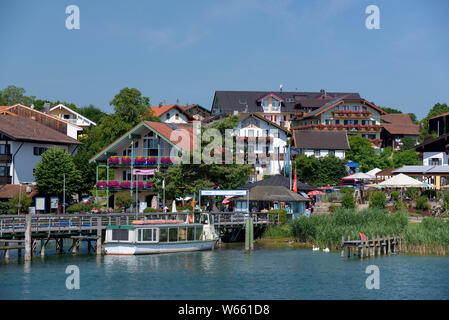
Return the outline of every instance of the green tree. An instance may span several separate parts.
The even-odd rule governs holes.
[[[430,110],[425,118],[421,120],[421,127],[420,131],[421,133],[420,137],[421,141],[424,141],[426,137],[427,136],[432,133],[429,130],[429,122],[430,118],[437,116],[441,114],[449,112],[449,106],[446,104],[436,103]]]
[[[36,165],[34,174],[36,181],[37,189],[39,193],[47,196],[56,195],[61,199],[63,194],[63,188],[64,172],[65,174],[65,191],[66,197],[77,193],[79,189],[79,185],[81,181],[81,177],[80,173],[76,168],[72,156],[63,149],[56,147],[52,147],[42,154],[41,161]]]
[[[419,158],[418,153],[413,149],[412,149],[400,152],[394,152],[393,155],[393,168],[397,168],[401,167],[405,165],[421,165],[422,163]]]
[[[402,114],[403,112],[397,109],[392,108],[388,107],[378,107],[383,110],[389,114]]]
[[[371,196],[369,202],[369,207],[371,208],[375,208],[384,209],[386,205],[386,198],[384,192],[380,191],[375,191]]]
[[[9,202],[10,209],[9,212],[11,214],[24,213],[28,213],[28,209],[32,204],[33,201],[31,197],[26,194],[21,193],[23,194],[20,195],[18,194],[11,198]],[[20,199],[20,206],[19,203],[19,197]]]
[[[35,98],[34,96],[29,97],[25,95],[25,89],[17,87],[13,85],[10,85],[4,89],[0,92],[0,105],[11,105],[19,103],[22,104],[27,105],[31,105],[31,104]]]
[[[150,98],[142,96],[141,92],[134,88],[123,88],[114,98],[109,104],[113,106],[117,116],[118,116],[124,121],[132,124],[133,125],[140,121],[139,116],[141,115],[150,108]]]
[[[401,139],[402,145],[402,150],[408,150],[414,147],[416,141],[409,137],[405,137]]]
[[[343,208],[350,209],[354,209],[356,205],[354,197],[354,190],[351,188],[346,187],[342,189],[341,190],[341,191],[343,194],[340,199],[341,205]]]
[[[98,124],[103,117],[107,115],[106,114],[96,107],[94,105],[90,104],[90,105],[80,108],[78,112],[82,115],[86,117],[90,120]]]

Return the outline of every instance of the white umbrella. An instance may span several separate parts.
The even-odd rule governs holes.
[[[406,188],[410,187],[425,188],[427,187],[426,184],[420,181],[401,173],[391,178],[380,183],[378,184],[382,187],[397,188]]]
[[[152,200],[151,205],[152,208],[157,210],[159,209],[158,206],[158,200],[156,196],[153,196]]]
[[[375,176],[364,173],[356,173],[349,176],[344,177],[343,179],[375,179]]]
[[[172,212],[177,212],[176,207],[176,201],[174,200],[172,204]]]
[[[382,170],[378,168],[375,168],[367,172],[366,173],[366,174],[371,175],[375,177],[378,172],[382,171]]]

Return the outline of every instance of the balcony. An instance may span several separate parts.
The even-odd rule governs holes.
[[[315,130],[334,131],[340,131],[363,132],[380,132],[383,126],[379,125],[359,125],[361,124],[354,125],[345,125],[337,124],[339,125],[332,124],[334,125],[316,124],[310,124],[308,125],[295,127],[295,129],[302,130],[307,130],[311,129]]]
[[[12,162],[12,155],[10,154],[0,154],[0,162],[5,163],[5,162],[8,163]]]
[[[0,176],[0,186],[6,185],[7,184],[11,184],[12,180],[12,177],[10,176]]]
[[[167,156],[163,156],[157,157],[158,156],[140,157],[129,157],[126,156],[122,157],[114,157],[108,158],[108,163],[110,167],[152,167],[165,166],[169,166],[173,164],[172,158]]]
[[[333,114],[334,118],[353,119],[361,119],[370,118],[372,113],[369,111],[355,111],[342,110],[338,111],[333,111]]]
[[[112,180],[108,182],[106,181],[99,181],[96,183],[96,187],[101,190],[101,189],[105,189],[107,188],[112,191],[116,191],[125,190],[135,189],[143,191],[147,190],[152,190],[152,189],[154,185],[152,182],[146,181],[140,181],[131,183],[131,181],[123,180],[120,181],[116,180]]]

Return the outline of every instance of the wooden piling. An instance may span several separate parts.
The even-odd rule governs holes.
[[[4,258],[7,259],[9,259],[9,250],[5,250]],[[7,246],[8,246],[8,245],[7,241],[4,245]]]
[[[31,261],[32,257],[32,246],[31,231],[31,227],[32,215],[30,214],[26,214],[25,217],[25,252],[24,261]]]
[[[351,255],[350,249],[351,251],[350,246],[349,244],[347,247],[347,250],[348,258],[350,258],[350,253]],[[348,234],[348,243],[350,241],[350,237]]]
[[[102,251],[102,231],[101,229],[102,225],[102,221],[101,217],[97,217],[97,232],[96,249],[96,253],[97,255],[101,255]]]
[[[377,255],[380,256],[381,254],[381,238],[380,240],[379,235],[377,235]]]
[[[382,236],[382,241],[383,253],[385,256],[386,252],[386,239],[385,235]]]
[[[250,250],[254,250],[254,231],[253,218],[251,217],[249,221],[250,221]]]
[[[250,248],[249,241],[250,234],[249,236],[249,219],[246,219],[245,224],[245,252],[249,252]]]
[[[390,235],[388,235],[387,238],[387,249],[389,256],[391,253],[391,246],[390,239]]]
[[[341,249],[341,258],[344,259],[344,236],[342,236]]]

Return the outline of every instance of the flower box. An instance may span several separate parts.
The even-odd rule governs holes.
[[[153,187],[153,183],[151,182],[146,182],[145,185],[146,188],[152,188]]]
[[[121,163],[124,164],[130,164],[131,162],[131,158],[127,156],[125,156],[121,158]]]
[[[148,157],[147,160],[147,164],[152,165],[158,164],[157,163],[157,158],[153,157]]]
[[[119,158],[115,156],[112,156],[114,157],[110,157],[108,160],[108,163],[113,164],[119,164]]]
[[[110,181],[108,184],[108,186],[112,188],[116,188],[119,187],[119,182],[117,181]]]
[[[107,186],[107,182],[103,181],[98,181],[96,184],[97,187],[101,188],[105,188]]]
[[[130,188],[131,184],[129,181],[123,181],[125,182],[121,182],[120,185],[121,188]]]
[[[163,164],[172,164],[172,162],[170,158],[171,157],[161,157],[160,162]]]
[[[136,157],[134,161],[134,164],[139,165],[144,165],[146,161],[147,160],[143,157]]]
[[[144,182],[140,181],[136,183],[136,181],[133,182],[133,187],[136,187],[136,184],[138,188],[144,188]]]

